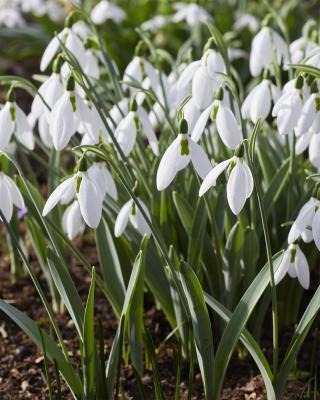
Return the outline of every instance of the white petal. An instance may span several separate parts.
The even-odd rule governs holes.
[[[270,111],[271,107],[271,95],[269,85],[269,80],[264,80],[257,86],[251,106],[250,114],[253,123],[256,123],[259,118],[266,119]]]
[[[305,256],[298,246],[297,247],[297,251],[295,261],[295,266],[296,274],[301,285],[305,290],[309,289],[310,281],[310,273],[308,264],[307,260]]]
[[[176,175],[178,171],[182,169],[189,163],[190,159],[190,155],[181,155],[181,137],[182,135],[178,135],[177,137],[166,150],[161,160],[157,171],[157,175],[156,179],[157,183],[157,190],[163,190],[168,187]]]
[[[189,141],[189,146],[191,161],[195,169],[199,176],[203,179],[207,176],[212,167],[211,163],[207,155],[200,145],[196,144],[191,138]]]
[[[192,132],[191,137],[195,142],[199,142],[198,141],[201,137],[203,133],[210,116],[212,109],[213,105],[211,103],[201,114],[196,123]]]
[[[214,94],[214,90],[218,89],[219,85],[207,75],[203,68],[201,66],[196,72],[193,78],[192,83],[192,96],[196,104],[201,110],[207,107],[211,102],[212,104]]]
[[[25,203],[22,195],[18,187],[14,181],[8,176],[7,175],[3,175],[3,178],[9,190],[13,204],[17,207],[21,209],[25,207]]]
[[[299,135],[305,133],[311,126],[315,118],[317,112],[316,107],[316,103],[315,94],[312,94],[308,100],[306,102],[303,107],[301,116],[300,116],[296,130],[296,134]]]
[[[12,200],[9,189],[6,183],[3,178],[1,179],[0,180],[0,208],[7,222],[10,222],[12,216],[13,210],[13,205]]]
[[[43,72],[48,66],[57,52],[59,48],[59,41],[57,37],[54,37],[49,43],[44,52],[41,59],[40,68],[41,72]],[[58,34],[59,39],[62,40],[64,35],[64,34],[68,32],[68,28],[66,28]]]
[[[314,241],[319,251],[320,251],[320,208],[319,208],[316,213],[313,219],[312,224],[312,232]]]
[[[136,210],[136,214],[134,215],[130,214],[130,221],[132,224],[139,232],[142,235],[146,234],[146,235],[150,236],[151,232],[151,230],[145,219],[140,211],[137,206],[135,206]],[[146,214],[149,220],[151,220],[151,217],[148,209],[144,202],[140,199],[139,198],[139,202],[141,206]]]
[[[64,230],[67,234],[69,239],[72,240],[80,233],[81,233],[83,229],[83,225],[81,213],[80,208],[78,201],[74,201],[65,211],[63,215],[63,228]]]
[[[78,199],[82,216],[88,226],[94,229],[98,226],[101,219],[102,214],[102,210],[103,200],[100,191],[94,182],[88,177],[86,173],[83,173],[78,195]]]
[[[276,286],[284,277],[288,271],[290,264],[290,259],[291,255],[290,250],[286,250],[284,254],[280,264],[274,275],[275,282]]]
[[[226,107],[221,103],[220,103],[217,114],[216,119],[216,126],[221,139],[226,146],[233,150],[239,145],[242,139],[242,133],[240,129],[239,125],[234,115],[230,109]]]
[[[184,90],[185,87],[188,86],[192,79],[195,73],[200,66],[201,62],[200,60],[192,62],[183,70],[183,71],[180,76],[177,83],[177,90],[180,91]]]
[[[157,156],[159,155],[159,149],[157,137],[149,120],[148,115],[145,110],[141,107],[138,108],[138,113],[143,132],[146,136],[148,140],[150,146],[154,154]]]
[[[309,147],[309,158],[314,167],[319,168],[320,166],[320,134],[314,134],[311,139]]]
[[[242,160],[242,165],[245,171],[246,177],[246,196],[248,199],[251,195],[253,190],[254,185],[253,178],[251,171],[249,167],[244,160],[243,162]]]
[[[49,197],[47,201],[43,210],[42,215],[45,216],[54,208],[61,199],[65,191],[69,189],[73,186],[74,193],[75,191],[75,176],[71,176],[73,177],[67,179],[60,184],[52,193]]]
[[[204,194],[212,187],[216,185],[216,181],[217,179],[221,174],[228,166],[233,159],[234,158],[230,158],[230,159],[224,161],[216,165],[208,174],[203,181],[199,191],[199,195],[200,197]]]
[[[132,150],[136,141],[137,130],[134,119],[134,114],[132,111],[125,117],[124,117],[117,127],[115,132],[115,136],[125,156],[128,156]]]
[[[16,124],[15,135],[18,140],[26,147],[30,150],[34,150],[35,143],[33,133],[31,128],[28,122],[27,118],[25,114],[17,104],[14,104],[16,115]]]
[[[114,233],[116,237],[120,237],[123,233],[128,223],[130,214],[131,214],[132,200],[129,200],[128,202],[124,204],[119,213],[115,222]]]
[[[241,162],[237,161],[235,166],[232,170],[227,184],[227,197],[229,205],[232,211],[236,215],[238,215],[244,206],[247,197],[246,188],[246,178],[247,180],[246,172]]]
[[[295,149],[296,154],[299,155],[303,153],[308,147],[313,134],[312,130],[307,131],[307,132],[300,136],[296,142]]]
[[[311,226],[314,217],[315,211],[315,205],[313,201],[309,202],[304,205],[301,209],[298,215],[289,232],[288,239],[288,243],[292,243],[296,241],[301,234],[306,228],[307,226]]]
[[[1,109],[0,114],[0,150],[4,150],[8,144],[11,138],[15,125],[15,121],[13,121],[11,115],[10,111],[10,107],[14,105],[10,102],[6,102],[5,106]]]

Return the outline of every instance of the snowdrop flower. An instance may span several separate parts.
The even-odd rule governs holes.
[[[288,49],[286,44],[282,37],[279,34],[269,27],[264,26],[254,38],[252,42],[252,46],[250,56],[250,70],[251,74],[255,77],[260,75],[265,68],[269,68],[271,72],[273,71],[272,64],[274,60],[274,56],[276,56],[276,60],[279,65],[281,64],[281,60],[285,62],[288,58]]]
[[[86,53],[85,48],[81,40],[73,30],[69,27],[65,27],[61,32],[50,41],[45,50],[42,56],[40,64],[40,70],[43,72],[48,66],[58,51],[60,46],[60,41],[64,42],[67,49],[72,53],[79,63],[83,70],[86,65]],[[72,14],[68,20],[67,24],[71,23],[72,19]]]
[[[179,3],[179,2],[174,4],[174,8],[178,11],[172,16],[172,22],[180,22],[184,20],[190,27],[194,27],[197,23],[204,23],[209,20],[211,20],[211,17],[205,9],[196,4],[192,3],[188,4],[184,3]]]
[[[145,235],[150,236],[151,232],[150,228],[140,210],[131,198],[128,202],[126,202],[120,210],[115,222],[114,233],[116,237],[120,237],[124,232],[130,220],[132,225],[141,235]],[[151,217],[148,209],[145,203],[138,197],[139,203],[143,209],[148,219],[151,220]]]
[[[65,209],[62,219],[62,226],[64,231],[67,235],[70,240],[72,240],[77,236],[83,232],[85,227],[80,208],[80,204],[76,199]]]
[[[288,244],[294,243],[300,236],[306,242],[313,240],[320,251],[320,203],[316,196],[317,188],[316,186],[314,195],[304,205],[299,212],[297,217],[290,229],[288,237]]]
[[[222,82],[223,78],[219,73],[225,73],[226,69],[225,64],[221,55],[214,50],[210,49],[204,52],[204,54],[202,57],[200,66],[194,74],[192,81],[192,96],[196,104],[201,110],[207,107],[213,101],[215,93],[219,88]]]
[[[159,155],[159,151],[157,139],[155,133],[151,124],[145,111],[142,107],[138,107],[137,103],[134,98],[129,107],[129,112],[120,122],[117,127],[115,132],[115,136],[125,156],[128,156],[133,149],[136,141],[137,133],[140,130],[145,134],[152,150],[156,156]]]
[[[108,19],[113,21],[116,23],[121,23],[126,17],[126,13],[118,6],[109,1],[105,0],[102,0],[92,9],[91,14],[91,18],[94,24],[99,25],[104,23]]]
[[[53,107],[51,112],[49,121],[50,123],[50,133],[52,137],[54,146],[59,151],[66,147],[68,143],[79,127],[79,121],[91,121],[92,117],[90,114],[90,109],[75,91],[75,85],[74,80],[71,76],[67,83],[65,91]]]
[[[23,18],[19,9],[15,6],[8,6],[3,8],[1,6],[0,13],[0,26],[4,26],[8,28],[22,27],[26,24]]]
[[[302,113],[298,121],[295,133],[298,136],[308,131],[312,125],[318,114],[318,118],[320,114],[317,113],[320,111],[320,100],[318,88],[316,80],[314,81],[311,88],[311,95],[304,104],[302,109]]]
[[[127,66],[124,72],[123,76],[124,82],[130,82],[134,84],[140,84],[144,89],[148,89],[151,86],[155,92],[159,84],[159,79],[155,69],[144,57],[136,55]],[[136,92],[137,90],[124,83],[124,88],[130,90],[130,92]],[[137,53],[141,52],[141,46],[138,45]],[[141,97],[144,98],[144,96]]]
[[[47,201],[43,210],[43,216],[46,216],[58,203],[67,204],[76,196],[79,203],[79,206],[82,217],[88,226],[94,229],[97,227],[101,219],[102,211],[103,199],[101,191],[99,188],[99,183],[94,180],[89,175],[86,164],[85,159],[82,159],[77,173],[71,177],[65,180],[52,192]]]
[[[140,27],[141,27],[142,30],[147,31],[154,32],[160,29],[166,25],[168,21],[168,19],[161,15],[157,15],[152,18],[142,23]]]
[[[0,200],[0,209],[7,222],[10,222],[13,212],[13,205],[20,209],[25,208],[24,200],[19,189],[14,181],[10,177],[6,175],[2,172],[0,172],[0,191],[1,195]]]
[[[215,122],[217,130],[220,137],[223,143],[228,147],[233,150],[239,145],[242,139],[242,132],[239,125],[238,121],[229,107],[225,105],[223,101],[224,97],[224,93],[221,87],[216,94],[216,99],[213,104],[212,104],[203,111],[198,120],[193,130],[191,137],[196,142],[199,140],[203,133],[208,120],[209,120],[210,115]]]
[[[247,199],[251,196],[253,189],[253,179],[251,171],[247,164],[243,158],[243,145],[241,144],[236,152],[237,155],[216,165],[208,174],[203,181],[199,191],[199,197],[203,196],[210,188],[216,186],[216,182],[219,176],[228,168],[229,175],[227,185],[227,198],[231,210],[236,216],[240,213],[244,206]]]
[[[291,61],[293,64],[297,64],[301,63],[304,59],[305,57],[309,56],[310,53],[317,48],[317,47],[316,43],[315,43],[306,37],[302,37],[297,39],[290,44],[289,49],[291,57]]]
[[[31,127],[24,112],[16,103],[14,99],[14,95],[12,90],[10,90],[7,96],[7,100],[0,112],[0,150],[4,150],[8,145],[13,134],[20,143],[30,150],[34,150],[34,139]]]
[[[101,162],[94,162],[87,170],[88,175],[97,185],[100,191],[103,199],[108,194],[112,199],[116,201],[118,197],[117,189],[113,177],[109,171],[106,167],[105,163]]]
[[[176,138],[167,149],[161,159],[157,172],[156,182],[158,191],[163,190],[169,186],[178,172],[185,168],[189,163],[191,161],[197,173],[202,179],[207,175],[211,168],[211,164],[205,152],[188,134],[188,126],[186,120],[182,120],[180,123],[180,132]]]
[[[99,143],[100,134],[106,137],[107,133],[105,126],[94,104],[87,100],[82,101],[79,97],[80,106],[79,113],[76,114],[76,118],[79,123],[77,128],[78,132],[86,136],[86,142],[95,145]]]
[[[299,282],[304,289],[308,289],[310,284],[310,273],[308,263],[306,258],[300,248],[297,244],[290,244],[288,248],[284,253],[282,260],[275,274],[275,283],[278,284],[284,277],[288,273],[291,278],[296,278],[297,276]]]
[[[248,28],[252,33],[256,32],[259,28],[260,21],[255,16],[245,13],[247,14],[238,15],[234,24],[233,23],[233,28],[236,30],[241,30],[245,28]]]
[[[273,84],[267,79],[263,79],[257,86],[252,89],[242,104],[241,111],[243,118],[250,119],[255,124],[259,118],[265,120],[268,116],[271,110],[271,104],[276,102],[279,98],[281,94],[280,90]]]
[[[278,130],[281,135],[286,134],[291,134],[295,128],[297,124],[301,114],[303,106],[302,99],[302,94],[301,90],[303,87],[304,82],[302,76],[299,76],[295,81],[295,87],[290,90],[284,91],[283,95],[279,98],[275,104],[272,112],[272,116],[277,117],[277,124]]]

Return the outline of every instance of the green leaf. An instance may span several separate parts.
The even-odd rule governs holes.
[[[192,213],[193,211],[191,207],[184,197],[182,196],[177,192],[173,192],[173,201],[183,226],[186,232],[189,234],[191,233],[193,222]]]
[[[306,73],[315,76],[316,78],[320,78],[320,69],[316,67],[304,64],[288,64],[288,67],[293,68],[302,73]]]
[[[199,199],[193,218],[193,220],[190,237],[189,236],[188,257],[188,263],[192,266],[197,270],[199,270],[202,253],[203,246],[205,234],[205,230],[207,221],[207,214],[205,210],[205,202]]]
[[[252,161],[253,161],[254,157],[254,153],[256,138],[260,128],[261,123],[261,119],[258,119],[258,120],[255,125],[252,132],[250,139],[249,146],[249,154]]]
[[[72,319],[75,324],[77,331],[82,342],[83,342],[83,328],[84,308],[79,295],[77,291],[73,281],[68,271],[57,256],[52,249],[48,248],[47,251],[47,255],[49,268],[53,279],[62,299]]]
[[[277,378],[276,386],[276,390],[277,398],[281,398],[287,381],[292,368],[296,360],[297,355],[307,335],[316,316],[320,309],[320,285],[310,301],[296,329],[293,337],[288,347],[288,349],[285,355]]]
[[[276,398],[272,382],[273,375],[267,360],[264,355],[260,347],[254,338],[245,327],[240,335],[240,339],[243,344],[251,355],[260,371],[264,381],[266,387],[268,400],[276,400]],[[209,307],[213,309],[224,321],[229,322],[232,317],[232,313],[214,298],[208,294],[204,292],[205,301]]]
[[[94,325],[94,305],[95,283],[95,269],[93,266],[91,278],[91,283],[88,296],[84,314],[83,335],[83,343],[84,365],[84,373],[86,377],[85,382],[85,389],[84,387],[86,398],[89,399],[93,397],[95,382],[95,348]]]
[[[154,346],[151,335],[149,331],[150,330],[146,330],[144,337],[144,340],[147,352],[151,361],[153,376],[153,382],[155,397],[156,400],[165,400],[161,382],[159,370],[155,351]]]
[[[269,284],[270,280],[270,274],[269,265],[267,262],[240,300],[228,324],[225,329],[216,353],[214,376],[214,386],[212,398],[219,398],[226,370],[234,350],[242,332],[255,306]],[[273,256],[273,261],[274,271],[276,271],[281,261],[283,251]]]
[[[104,281],[106,285],[107,296],[118,318],[120,316],[125,296],[125,287],[121,267],[116,249],[111,232],[105,219],[103,217],[96,231],[96,242],[100,265]]]
[[[123,337],[128,321],[131,307],[136,289],[140,287],[138,284],[142,270],[144,257],[143,254],[146,250],[146,247],[149,239],[145,236],[142,241],[141,248],[136,258],[128,285],[122,310],[120,320],[115,338],[111,350],[106,369],[106,378],[107,382],[108,398],[113,398],[113,388],[117,378],[123,341]]]
[[[181,278],[184,292],[186,296],[190,313],[192,323],[197,356],[207,399],[214,399],[213,392],[214,360],[214,353],[212,331],[209,315],[204,298],[203,291],[196,275],[190,266],[183,261],[180,266],[181,268]]]
[[[41,330],[47,356],[52,362],[56,361],[60,372],[63,376],[68,385],[73,393],[78,397],[78,396],[82,397],[82,392],[81,381],[77,376],[71,364],[64,356],[60,349],[48,334],[43,329]],[[0,309],[10,317],[30,338],[37,346],[43,350],[41,335],[37,323],[11,305],[0,299]]]

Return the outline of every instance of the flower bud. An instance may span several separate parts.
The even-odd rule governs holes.
[[[84,157],[86,156],[82,156],[79,162],[78,166],[78,170],[79,172],[83,172],[87,171],[88,167],[88,163],[86,158]]]
[[[75,82],[73,76],[70,76],[68,79],[66,86],[66,90],[72,92],[70,91],[74,91],[75,87]]]
[[[183,118],[183,120],[182,118],[179,124],[179,133],[183,134],[187,134],[188,132],[188,125],[187,121]]]
[[[300,75],[296,78],[295,87],[295,88],[299,90],[302,89],[302,88],[304,84],[304,79],[302,75]]]
[[[243,158],[244,154],[244,147],[243,143],[240,143],[235,150],[235,153],[234,153],[236,157],[241,158]]]

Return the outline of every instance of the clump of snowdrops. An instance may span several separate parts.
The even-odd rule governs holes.
[[[285,26],[273,10],[261,21],[248,14],[235,20],[235,31],[247,26],[254,32],[247,66],[252,78],[249,83],[242,81],[233,63],[244,52],[230,47],[206,11],[197,5],[180,5],[172,17],[155,19],[142,27],[133,58],[122,75],[106,50],[95,24],[102,24],[107,2],[102,1],[90,16],[78,7],[66,18],[65,27],[52,38],[41,57],[39,86],[16,76],[3,76],[0,81],[8,87],[7,98],[0,111],[1,191],[0,208],[1,219],[7,228],[14,274],[19,274],[19,255],[30,274],[48,314],[53,330],[51,337],[25,314],[1,300],[0,306],[44,351],[45,359],[54,363],[58,379],[62,376],[76,399],[111,398],[118,392],[120,364],[130,362],[139,380],[146,366],[144,353],[148,354],[155,378],[156,398],[163,398],[152,341],[143,324],[143,302],[145,290],[150,293],[170,324],[183,356],[190,361],[190,383],[193,379],[193,363],[199,364],[206,399],[218,399],[231,356],[238,348],[251,355],[265,382],[268,399],[281,398],[303,342],[309,335],[320,306],[320,288],[310,277],[316,271],[320,239],[320,190],[318,172],[320,165],[320,54],[318,25],[308,22],[301,37],[290,43]],[[207,22],[208,36],[200,59],[193,59],[187,43],[175,58],[155,47],[146,30],[185,20],[190,28]],[[110,303],[119,323],[111,350],[106,357],[101,320],[98,337],[94,329],[94,286],[98,286]],[[73,321],[81,346],[81,366],[77,369],[72,363],[54,314],[65,307]],[[24,216],[27,233],[48,283],[51,304],[33,271],[19,237],[19,221]],[[72,253],[92,276],[87,302],[83,305],[68,270],[68,255]],[[72,240],[82,235],[95,236],[99,266],[92,267]],[[263,326],[269,326],[273,344],[272,363],[259,345]],[[16,101],[15,93],[18,88],[33,94],[31,112],[27,116]],[[283,356],[279,358],[279,330],[295,325],[292,338]],[[33,170],[35,163],[48,171],[47,195],[43,196]],[[312,293],[301,309],[301,297],[312,288]],[[117,8],[117,22],[121,23],[125,15]],[[177,396],[181,371],[177,366]]]

